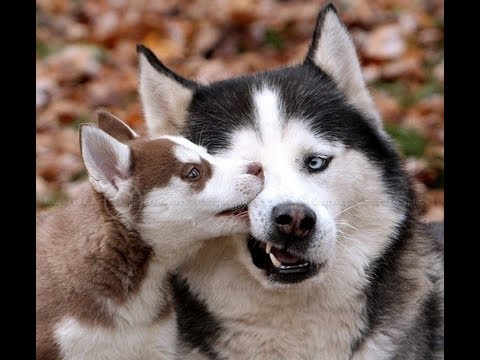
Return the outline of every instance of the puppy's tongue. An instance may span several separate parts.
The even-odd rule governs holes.
[[[275,257],[277,259],[281,262],[287,264],[294,264],[300,261],[301,259],[291,254],[286,251],[272,247],[271,252]]]

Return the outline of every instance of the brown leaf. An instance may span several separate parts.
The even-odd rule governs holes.
[[[427,210],[423,218],[427,221],[444,221],[444,194],[443,190],[429,190],[426,195],[426,206]]]
[[[56,180],[60,176],[61,170],[55,161],[51,161],[43,165],[38,171],[39,175],[46,181],[51,182]]]
[[[155,32],[151,32],[145,36],[141,42],[151,49],[155,53],[165,62],[180,58],[184,55],[184,48],[182,42],[167,36],[162,36]]]
[[[93,29],[93,38],[97,41],[104,42],[110,39],[116,35],[120,28],[121,23],[119,17],[115,11],[108,11],[94,18]]]
[[[441,205],[427,205],[427,209],[428,209],[421,219],[426,222],[443,222],[444,220],[444,206],[443,204]]]
[[[362,50],[365,56],[377,60],[386,60],[395,59],[401,56],[406,51],[406,44],[399,26],[395,25],[381,25],[373,30],[369,35]]]
[[[58,87],[56,83],[53,79],[45,78],[37,78],[36,85],[36,110],[41,110],[45,108],[50,102],[55,93],[58,91]]]
[[[59,82],[74,82],[93,77],[99,73],[100,69],[100,65],[96,56],[97,50],[91,46],[79,45],[69,45],[59,52],[54,54],[47,58],[46,63],[50,72],[52,73]]]
[[[389,122],[398,122],[402,113],[402,111],[397,101],[394,97],[390,96],[384,92],[376,91],[372,93],[374,101],[380,112],[384,121]]]
[[[443,61],[435,67],[433,71],[433,73],[435,77],[439,82],[443,84],[444,82],[444,61]]]
[[[400,59],[387,64],[383,67],[381,73],[383,78],[388,80],[392,80],[400,78],[405,79],[409,79],[417,81],[423,81],[425,77],[421,64],[421,58],[414,56],[407,56]]]
[[[380,65],[370,64],[372,65],[365,66],[363,69],[363,77],[367,84],[373,83],[378,80],[379,80],[382,74]]]
[[[258,15],[256,6],[258,6],[254,0],[230,0],[231,11],[230,12],[230,21],[236,24],[243,25],[247,25],[253,22],[257,19]]]

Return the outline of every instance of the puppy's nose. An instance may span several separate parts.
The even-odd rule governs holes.
[[[247,165],[247,174],[253,175],[259,177],[263,179],[264,177],[263,169],[262,165],[258,162],[253,162]]]
[[[284,203],[274,207],[272,213],[273,221],[278,231],[282,234],[289,236],[293,236],[300,239],[306,238],[310,234],[316,223],[316,215],[314,211],[304,204],[288,203]]]

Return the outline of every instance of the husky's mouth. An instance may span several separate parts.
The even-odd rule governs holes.
[[[274,246],[269,242],[261,242],[250,236],[248,243],[248,247],[250,251],[254,265],[260,269],[264,270],[269,278],[274,281],[284,283],[296,283],[301,282],[317,274],[324,264],[316,264],[292,253],[289,251]]]
[[[244,219],[248,219],[248,206],[247,204],[243,204],[238,206],[224,210],[218,213],[217,212],[217,216],[232,216]]]

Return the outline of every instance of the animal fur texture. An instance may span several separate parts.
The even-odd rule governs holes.
[[[163,133],[180,134],[207,148],[209,152],[227,158],[262,162],[265,174],[265,188],[248,207],[251,221],[250,235],[217,239],[204,244],[197,254],[179,268],[172,282],[178,326],[177,349],[179,359],[340,359],[439,359],[443,357],[443,241],[426,225],[418,221],[414,191],[393,143],[386,133],[362,76],[361,69],[351,37],[331,4],[319,13],[310,48],[302,64],[202,85],[181,77],[170,70],[146,47],[138,46],[140,69],[140,94],[150,134]],[[276,216],[278,209],[294,206],[312,215],[307,236],[286,236],[286,227],[297,226],[284,216]]]
[[[37,221],[37,234],[36,343],[37,359],[146,359],[175,359],[176,318],[173,310],[169,274],[200,248],[202,240],[248,232],[248,216],[245,206],[262,190],[263,178],[262,168],[258,163],[221,159],[210,155],[202,148],[180,137],[165,136],[146,138],[139,137],[125,124],[111,115],[102,112],[98,128],[93,125],[82,125],[80,133],[82,155],[90,180],[81,194],[69,204],[38,216]]]

